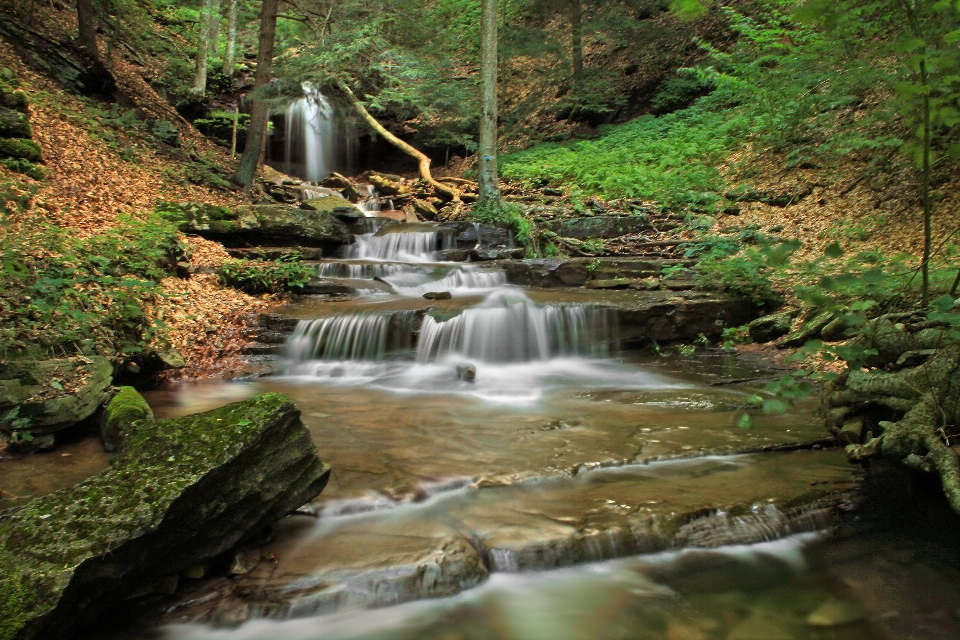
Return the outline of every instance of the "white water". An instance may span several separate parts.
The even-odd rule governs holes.
[[[616,341],[616,323],[614,314],[604,309],[578,305],[535,305],[520,289],[499,289],[488,295],[483,302],[450,319],[439,321],[430,316],[425,317],[421,330],[417,354],[418,362],[431,362],[450,355],[492,363],[543,361],[560,356],[579,356],[606,357],[609,353],[610,340]]]
[[[386,260],[419,263],[435,261],[437,256],[438,246],[438,232],[417,232],[392,233],[379,236],[372,234],[366,234],[355,236],[355,242],[347,248],[346,257],[353,259]]]
[[[300,322],[287,342],[287,355],[293,362],[301,362],[315,359],[331,361],[382,361],[388,356],[388,350],[401,352],[412,348],[415,312],[397,312],[393,313],[358,313]]]
[[[294,166],[296,158],[302,158],[303,165],[301,177],[309,181],[318,182],[324,179],[335,167],[336,142],[334,112],[328,100],[320,93],[307,85],[303,85],[305,96],[290,104],[285,113],[286,136],[285,157],[285,169],[287,173],[296,173]]]

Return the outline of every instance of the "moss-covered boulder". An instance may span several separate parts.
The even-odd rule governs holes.
[[[239,246],[251,245],[258,246],[288,246],[292,244],[301,244],[305,246],[335,247],[349,241],[351,235],[346,225],[334,215],[332,211],[308,210],[281,204],[241,205],[233,209],[185,208],[186,214],[180,225],[182,231],[206,236],[223,241],[226,245]]]
[[[205,562],[242,542],[320,493],[327,481],[330,468],[322,462],[294,404],[281,394],[266,394],[209,412],[176,419],[132,422],[122,448],[109,469],[71,488],[38,498],[0,520],[0,640],[54,639],[63,638],[142,586]]]
[[[0,106],[0,137],[5,138],[32,138],[32,131],[28,116],[25,112],[18,111],[4,106]],[[0,102],[10,102],[16,104],[13,98],[14,94],[4,93],[0,88]],[[4,100],[9,95],[10,99]]]
[[[0,158],[20,158],[33,163],[42,162],[42,148],[37,142],[21,137],[13,137],[11,138],[0,138]]]
[[[346,199],[338,195],[331,194],[323,197],[316,197],[305,200],[299,204],[300,208],[305,210],[320,211],[350,215],[362,215],[359,209]]]
[[[125,386],[120,388],[118,393],[111,399],[106,408],[101,422],[100,431],[105,450],[109,452],[113,452],[118,450],[126,433],[134,422],[141,420],[151,420],[155,417],[151,408],[140,394],[133,387]]]
[[[112,380],[113,366],[106,357],[92,356],[35,361],[31,360],[10,361],[0,366],[0,430],[9,433],[28,433],[33,436],[57,432],[89,418],[109,397],[109,388]]]
[[[765,343],[779,338],[790,332],[794,320],[800,313],[800,309],[790,309],[758,318],[752,321],[747,325],[751,340],[756,343]]]

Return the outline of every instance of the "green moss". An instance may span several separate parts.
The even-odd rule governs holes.
[[[116,451],[120,446],[124,435],[134,422],[142,420],[153,420],[154,416],[152,410],[143,398],[133,387],[126,386],[120,388],[119,392],[107,405],[103,424],[101,428],[101,435],[107,451]]]
[[[295,406],[282,394],[270,393],[209,412],[176,419],[134,421],[128,428],[124,447],[107,470],[71,488],[36,498],[0,524],[0,640],[13,639],[19,630],[51,609],[78,566],[158,527],[172,503],[210,471],[234,459],[263,436],[264,424],[299,414]],[[290,430],[287,441],[301,436],[296,430]],[[275,443],[277,449],[291,445],[286,441]]]
[[[22,138],[9,138],[7,139],[0,139],[0,157],[22,158],[30,162],[42,162],[42,148],[37,142]]]

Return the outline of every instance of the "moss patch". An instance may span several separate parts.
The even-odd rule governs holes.
[[[34,141],[22,138],[10,138],[6,139],[0,139],[0,157],[8,158],[21,158],[30,162],[37,163],[42,161],[42,150],[40,145]]]
[[[153,420],[154,416],[152,410],[141,395],[133,387],[125,386],[120,388],[119,393],[113,397],[107,406],[101,430],[101,434],[106,450],[111,452],[119,449],[125,433],[130,429],[134,422],[142,420]]]

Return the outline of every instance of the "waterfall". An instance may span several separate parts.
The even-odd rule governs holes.
[[[336,148],[335,128],[333,108],[324,96],[308,85],[304,85],[305,96],[288,105],[285,115],[286,134],[285,155],[285,169],[287,173],[296,174],[309,181],[318,182],[322,180],[334,169]],[[296,171],[295,167],[297,158],[302,159],[302,171]]]
[[[449,354],[486,362],[518,362],[539,361],[566,355],[605,357],[610,353],[611,340],[616,347],[617,326],[615,312],[595,306],[565,305],[537,306],[520,290],[496,290],[480,304],[444,321],[439,321],[430,316],[425,317],[421,328],[416,359],[421,362],[433,362]]]
[[[388,264],[384,263],[372,264],[355,264],[340,262],[331,262],[319,265],[318,276],[322,278],[339,278],[362,279],[382,278],[414,272],[420,272],[419,268],[401,264]]]
[[[343,361],[381,361],[394,354],[409,352],[413,346],[413,337],[417,315],[415,311],[402,311],[379,313],[357,313],[318,319],[300,321],[287,343],[286,350],[288,358],[294,362],[306,362],[312,360]]]
[[[507,277],[505,272],[500,270],[482,270],[464,266],[450,272],[440,279],[419,283],[405,285],[405,281],[409,282],[410,278],[392,278],[390,274],[382,278],[384,282],[391,285],[398,294],[402,295],[419,296],[425,293],[435,291],[481,290],[507,286]]]
[[[366,234],[355,236],[355,243],[347,247],[347,257],[354,259],[393,260],[400,260],[412,262],[428,262],[436,259],[438,240],[438,232],[404,232],[402,233],[391,233],[380,236],[372,234]]]

